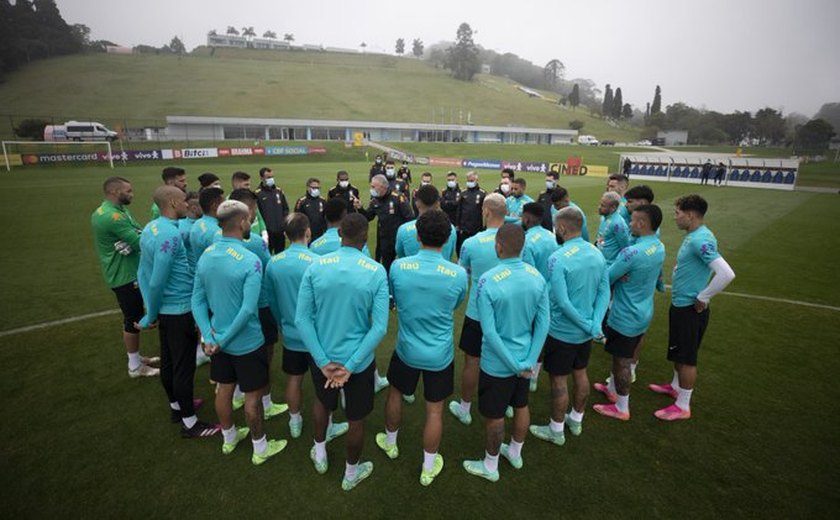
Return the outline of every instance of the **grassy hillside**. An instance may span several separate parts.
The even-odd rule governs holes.
[[[585,122],[584,133],[617,140],[636,140],[638,131],[631,128],[617,128],[587,115],[582,108],[574,112],[549,100],[529,97],[517,89],[513,82],[494,76],[480,75],[472,82],[455,81],[444,71],[416,59],[377,55],[221,49],[212,54],[209,49],[201,48],[189,56],[113,55],[97,54],[72,56],[40,61],[8,77],[0,87],[0,106],[4,115],[52,117],[61,122],[69,118],[97,120],[110,125],[162,122],[166,115],[198,115],[284,117],[415,122],[457,122],[459,108],[465,122],[468,111],[475,125],[519,125],[535,127],[567,128],[573,118]],[[8,135],[11,128],[8,116],[0,120],[0,134]]]

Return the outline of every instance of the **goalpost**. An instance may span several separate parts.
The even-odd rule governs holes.
[[[114,169],[114,158],[110,141],[2,141],[2,148],[5,165],[7,171],[11,171],[11,163],[8,145],[34,145],[39,147],[43,146],[90,145],[104,145],[107,150],[107,157],[110,168]],[[121,149],[122,149],[122,143],[118,142]],[[123,158],[123,163],[125,162]]]

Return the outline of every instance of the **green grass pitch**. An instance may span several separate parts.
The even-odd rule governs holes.
[[[328,445],[331,467],[325,476],[316,475],[307,456],[311,443],[311,382],[304,387],[304,434],[265,466],[252,467],[247,442],[229,458],[220,453],[221,440],[181,440],[169,417],[163,392],[157,380],[128,380],[117,314],[29,332],[0,336],[0,391],[4,405],[0,459],[1,504],[6,518],[144,518],[217,516],[248,518],[357,514],[369,517],[577,516],[582,517],[735,517],[814,518],[834,516],[840,504],[837,467],[840,460],[839,311],[721,294],[713,300],[711,322],[703,345],[691,421],[672,424],[659,422],[651,414],[668,400],[646,390],[647,383],[671,380],[671,369],[665,359],[668,296],[659,295],[631,399],[632,420],[624,424],[599,416],[590,407],[601,399],[592,393],[581,437],[569,437],[562,448],[528,437],[524,449],[525,467],[518,472],[502,461],[500,482],[493,484],[465,474],[460,461],[482,456],[484,438],[481,420],[466,428],[446,413],[441,451],[447,466],[429,489],[419,486],[423,401],[404,406],[399,459],[390,462],[374,445],[373,434],[383,429],[384,395],[379,395],[367,425],[364,458],[375,463],[373,476],[349,494],[340,490],[345,440]],[[88,216],[101,200],[101,180],[115,172],[135,183],[134,215],[144,224],[161,164],[109,169],[103,166],[19,168],[0,175],[0,216],[4,225],[0,273],[0,331],[116,308],[114,297],[103,283],[92,245]],[[673,200],[688,191],[701,193],[711,203],[707,221],[738,277],[727,291],[840,307],[838,195],[651,183],[666,217],[661,233],[667,248],[666,282],[682,236],[671,220]],[[357,155],[335,153],[316,160],[270,162],[291,203],[302,194],[306,177],[320,176],[324,193],[338,169],[347,168],[366,199],[367,164]],[[596,205],[605,179],[584,177],[560,179],[589,217],[591,233],[597,224]],[[226,181],[236,168],[255,174],[261,163],[227,161],[185,163],[191,188],[202,171],[214,171]],[[531,398],[532,422],[546,423],[549,407],[546,375]],[[380,367],[388,366],[398,325],[392,312],[388,335],[376,351]],[[588,374],[594,382],[607,375],[609,357],[596,346]],[[196,375],[196,396],[212,400],[207,366]],[[288,438],[287,415],[267,422],[268,436]],[[285,380],[276,357],[272,368],[274,400],[281,400]],[[155,332],[142,334],[142,352],[152,354],[159,348]],[[542,177],[526,173],[532,197],[542,189]],[[484,170],[481,184],[490,189],[498,173]],[[443,185],[443,169],[432,169],[437,186]],[[456,355],[456,389],[460,380],[461,354]],[[199,417],[215,418],[208,401]],[[456,315],[456,341],[464,308]],[[235,421],[245,424],[241,410]]]

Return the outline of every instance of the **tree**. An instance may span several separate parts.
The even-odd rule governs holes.
[[[186,49],[185,46],[178,36],[174,36],[170,42],[169,47],[173,53],[180,55],[186,53]]]
[[[651,104],[652,103],[648,102],[646,103],[646,107],[644,115],[645,123],[648,120],[651,114]]]
[[[794,147],[795,153],[802,155],[816,155],[824,153],[828,147],[829,142],[836,133],[831,124],[823,119],[814,119],[797,129]]]
[[[626,120],[629,120],[633,118],[633,111],[632,106],[628,103],[627,103],[623,105],[622,112],[622,118]]]
[[[277,38],[277,34],[270,30],[268,30],[263,33],[262,37],[268,39],[273,40]]]
[[[238,36],[240,34],[238,30],[236,28],[232,26],[228,26],[225,34]]]
[[[559,59],[552,59],[544,66],[544,77],[546,85],[550,90],[556,90],[558,83],[563,78],[565,71],[565,66]]]
[[[575,130],[581,130],[585,125],[585,123],[579,120],[573,120],[569,122],[569,128]]]
[[[580,103],[580,93],[579,84],[575,83],[571,92],[569,95],[569,103],[574,110]]]
[[[753,127],[753,120],[750,112],[744,112],[736,111],[733,113],[724,115],[722,122],[722,130],[727,134],[729,142],[733,144],[738,144],[752,133]]]
[[[215,36],[217,35],[217,31],[214,29],[213,29],[208,32],[209,37],[210,36]]]
[[[754,120],[754,126],[756,135],[759,139],[762,145],[770,144],[772,145],[781,142],[785,134],[785,123],[780,111],[767,107],[756,112]]]
[[[15,134],[20,138],[31,139],[36,141],[40,141],[44,139],[44,130],[46,126],[50,124],[48,121],[39,119],[25,119],[20,121],[14,129]]]
[[[74,24],[71,28],[74,36],[84,49],[90,47],[90,35],[91,31],[89,27],[83,24]]]
[[[243,27],[241,32],[242,36],[243,36],[247,38],[255,37],[256,33],[253,26],[249,26],[247,27]]]
[[[816,119],[822,119],[829,123],[834,129],[840,131],[840,102],[836,102],[832,103],[824,103],[814,117]]]
[[[365,52],[367,45],[365,42],[361,42],[360,47],[362,48],[362,52]]]
[[[471,81],[475,74],[481,70],[481,65],[478,55],[478,49],[473,40],[473,32],[468,23],[462,23],[457,30],[455,45],[447,49],[448,56],[446,67],[452,71],[452,75],[457,79],[464,81]]]
[[[401,55],[403,55],[405,51],[405,42],[403,38],[398,38],[396,41],[395,50],[396,54]]]
[[[295,39],[293,34],[291,33],[285,33],[283,39],[285,41],[289,43],[293,42]]]
[[[606,117],[610,117],[612,113],[613,107],[613,92],[611,88],[610,84],[606,84],[601,113]]]
[[[622,116],[623,103],[622,94],[621,88],[620,87],[615,90],[611,115],[613,119],[620,119]]]
[[[655,114],[661,112],[661,90],[658,84],[655,89],[655,93],[654,97],[653,102],[650,107],[650,114]]]
[[[412,43],[412,53],[415,57],[420,58],[423,56],[424,50],[424,45],[422,40],[415,38]]]

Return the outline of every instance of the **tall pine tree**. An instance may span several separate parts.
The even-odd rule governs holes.
[[[604,117],[610,117],[613,109],[613,92],[609,83],[605,86],[605,90],[604,97],[602,107],[602,113]]]
[[[611,117],[615,119],[620,119],[622,116],[623,105],[622,92],[620,87],[618,87],[615,92],[613,100],[613,105],[611,108]]]
[[[650,107],[650,115],[662,112],[661,111],[661,90],[659,85],[657,85],[655,91],[655,95],[652,103]]]
[[[579,105],[580,101],[580,95],[579,84],[575,83],[571,92],[568,99],[570,105],[572,106],[573,110]]]

